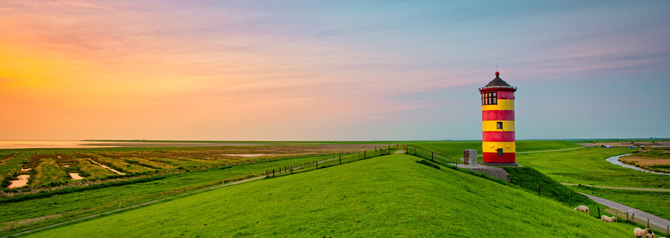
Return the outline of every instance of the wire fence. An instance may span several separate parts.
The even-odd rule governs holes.
[[[341,154],[337,156],[322,160],[318,160],[310,162],[298,164],[288,164],[277,168],[265,170],[264,174],[266,178],[275,178],[273,177],[288,175],[296,173],[325,168],[352,162],[368,159],[385,155],[389,155],[396,150],[397,146],[387,145],[389,146],[376,148],[373,150],[364,150],[357,153],[345,154]]]
[[[634,224],[638,224],[659,232],[663,232],[668,236],[670,237],[670,225],[666,225],[665,227],[652,223],[650,223],[650,219],[649,218],[643,219],[645,218],[636,217],[634,212],[628,211],[625,212],[610,208],[609,208],[605,210],[609,213],[621,218],[622,219],[626,219],[623,221],[627,221]]]
[[[453,157],[449,157],[445,155],[437,153],[427,149],[413,145],[405,145],[406,153],[412,155],[423,158],[442,165],[447,166],[454,166],[458,167],[458,163],[463,164],[460,158]]]
[[[451,157],[451,158],[414,145],[404,145],[407,154],[413,155],[447,167],[454,167],[458,170],[464,172],[468,167],[464,165],[460,158]],[[657,231],[666,233],[669,238],[670,236],[670,226],[662,227],[652,223],[651,224],[649,218],[645,219],[639,217],[635,217],[635,214],[627,212],[623,212],[609,208],[603,210],[622,219],[633,224],[638,224]],[[541,196],[543,195],[541,186],[538,186],[537,195]],[[597,219],[601,219],[601,212],[599,206],[596,210],[598,215]],[[481,174],[476,174],[475,170],[467,170],[468,171],[472,171],[477,175],[483,176],[486,172],[485,170],[481,170]],[[572,208],[572,200],[570,200],[567,205]],[[508,176],[508,184],[512,184]],[[460,170],[458,163],[462,164]],[[547,196],[545,191],[545,197]]]

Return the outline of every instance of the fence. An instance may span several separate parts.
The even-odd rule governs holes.
[[[412,155],[429,160],[438,164],[446,166],[454,166],[458,169],[458,165],[459,161],[463,163],[460,159],[451,158],[451,159],[446,156],[440,155],[426,149],[412,145],[407,145],[406,148],[408,154]],[[626,221],[639,224],[658,231],[664,231],[670,238],[670,226],[662,227],[652,223],[650,225],[649,219],[644,220],[629,213],[624,213],[610,208],[605,211],[616,216],[622,218],[626,217]],[[537,186],[537,195],[542,197],[542,191],[541,186]],[[600,207],[597,207],[598,219],[600,219]],[[568,206],[572,208],[572,198],[568,202]],[[478,173],[472,170],[466,170],[469,171],[473,171],[471,174],[477,175]],[[481,170],[481,175],[485,174],[484,170]],[[511,184],[511,182],[508,177],[507,181]],[[462,166],[463,169],[468,167]]]
[[[376,148],[373,150],[364,150],[357,153],[348,154],[344,155],[342,154],[335,157],[329,158],[324,160],[316,161],[294,165],[296,164],[286,165],[278,168],[266,170],[264,174],[266,178],[273,178],[277,176],[284,175],[292,174],[298,172],[302,172],[324,168],[351,162],[363,160],[372,158],[384,155],[390,155],[392,150],[396,149],[390,145],[386,147]]]
[[[621,218],[622,220],[625,216],[625,221],[628,221],[634,224],[639,224],[651,229],[658,231],[665,232],[666,235],[670,237],[670,225],[664,227],[651,223],[650,222],[649,218],[645,219],[639,218],[641,217],[636,217],[634,213],[626,211],[626,212],[616,210],[616,209],[609,208],[605,210],[607,211],[607,212]]]
[[[453,158],[455,157],[450,158],[444,155],[439,154],[429,150],[413,145],[406,145],[406,149],[407,149],[406,153],[412,155],[426,159],[437,163],[446,166],[454,166],[458,167],[458,164],[461,158]]]

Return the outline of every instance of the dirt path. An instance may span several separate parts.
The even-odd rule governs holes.
[[[111,171],[117,174],[121,175],[125,175],[125,173],[120,172],[105,165],[97,162],[89,158],[87,158],[89,161],[103,168]]]
[[[583,186],[599,188],[613,189],[630,190],[652,191],[669,192],[670,192],[670,189],[649,188],[626,187],[617,187],[607,186],[587,185],[581,185]],[[569,186],[579,186],[578,184],[562,183],[561,182],[562,185]]]
[[[646,221],[649,219],[650,226],[653,225],[655,229],[660,230],[665,230],[670,224],[670,220],[665,219],[646,212],[632,207],[628,206],[609,200],[591,195],[589,194],[581,193],[596,202],[609,207],[618,211],[622,213],[616,213],[619,215],[625,215],[627,211],[630,215],[634,214],[636,220],[641,219],[642,221]]]

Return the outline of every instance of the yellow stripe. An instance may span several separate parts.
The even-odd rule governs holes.
[[[513,121],[483,121],[482,123],[482,127],[483,131],[515,131],[515,122]],[[497,122],[502,122],[502,129],[497,129]]]
[[[515,142],[483,142],[483,152],[497,152],[498,147],[503,149],[503,153],[515,153],[516,151],[516,147]]]
[[[506,99],[498,99],[497,101],[497,105],[482,105],[482,109],[483,111],[492,110],[514,110],[514,100]]]

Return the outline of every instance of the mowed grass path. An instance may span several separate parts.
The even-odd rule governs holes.
[[[632,226],[625,224],[608,224],[579,213],[554,201],[481,178],[449,169],[440,170],[416,163],[419,158],[406,155],[391,155],[303,173],[247,183],[204,192],[166,202],[28,235],[32,237],[238,237],[246,236],[275,237],[475,237],[631,237]]]
[[[611,164],[604,159],[613,156],[632,152],[635,150],[629,149],[611,148],[607,149],[601,148],[586,148],[577,150],[553,152],[549,153],[517,154],[517,162],[522,165],[532,167],[560,182],[565,183],[608,186],[629,187],[660,188],[670,188],[670,176],[653,174],[638,171]]]

